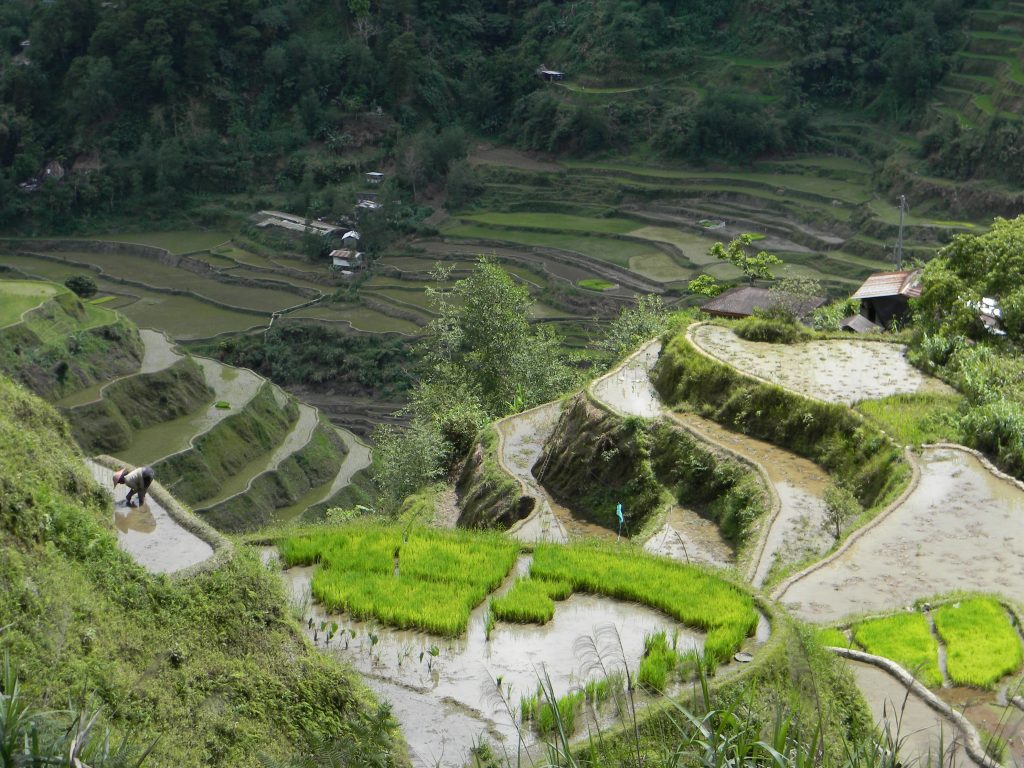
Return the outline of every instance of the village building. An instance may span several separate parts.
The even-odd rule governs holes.
[[[549,69],[543,63],[536,71],[537,75],[542,79],[549,82],[554,81],[561,81],[565,79],[565,73],[561,71]]]
[[[255,225],[260,228],[274,227],[300,234],[311,233],[320,235],[326,238],[339,233],[342,228],[320,220],[308,220],[300,216],[272,210],[262,210],[254,217],[256,221]]]
[[[374,171],[375,172],[367,172],[365,175],[365,179],[367,183],[377,185],[381,184],[384,180],[385,177],[383,173]]]
[[[331,251],[330,256],[332,261],[331,269],[340,271],[344,274],[351,274],[362,269],[365,265],[365,254],[348,249],[338,249]]]
[[[346,248],[354,250],[358,248],[361,238],[361,236],[359,232],[355,230],[350,230],[342,235],[342,245]]]
[[[766,311],[773,308],[778,302],[777,295],[768,289],[750,286],[740,286],[729,289],[701,305],[701,310],[710,315],[728,318],[744,318],[752,316],[757,311]],[[825,297],[810,297],[793,302],[792,308],[798,316],[803,317],[826,302]]]
[[[904,321],[909,313],[909,299],[920,297],[922,291],[920,270],[905,270],[893,272],[880,272],[870,275],[852,297],[860,301],[860,314],[873,323],[885,328],[889,328]]]

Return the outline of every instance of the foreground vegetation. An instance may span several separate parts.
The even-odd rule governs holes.
[[[256,553],[241,551],[219,569],[179,582],[151,576],[119,549],[110,521],[109,495],[95,484],[73,445],[67,427],[54,410],[6,379],[0,378],[0,621],[0,646],[19,664],[22,697],[42,708],[68,707],[100,714],[96,729],[110,728],[112,745],[127,735],[135,744],[155,744],[149,761],[156,765],[197,766],[256,766],[261,752],[275,757],[305,750],[318,739],[344,738],[357,754],[375,752],[389,765],[391,722],[351,673],[307,645],[292,618],[280,579],[262,566]]]

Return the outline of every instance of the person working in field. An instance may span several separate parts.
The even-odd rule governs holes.
[[[154,478],[154,472],[149,466],[143,466],[130,471],[125,468],[119,469],[113,476],[114,487],[120,484],[128,485],[128,491],[125,502],[131,507],[132,496],[137,494],[139,508],[144,504],[147,491]]]

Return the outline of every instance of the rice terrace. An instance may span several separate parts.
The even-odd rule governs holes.
[[[1024,154],[1024,1],[820,2],[814,0],[525,4],[378,2],[8,0],[0,19],[0,766],[502,768],[992,768],[1024,765]]]

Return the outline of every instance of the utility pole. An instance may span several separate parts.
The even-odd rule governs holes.
[[[905,195],[900,195],[899,200],[899,223],[898,238],[894,252],[894,257],[897,271],[902,269],[903,253],[903,242],[904,218],[907,211],[906,199]]]

